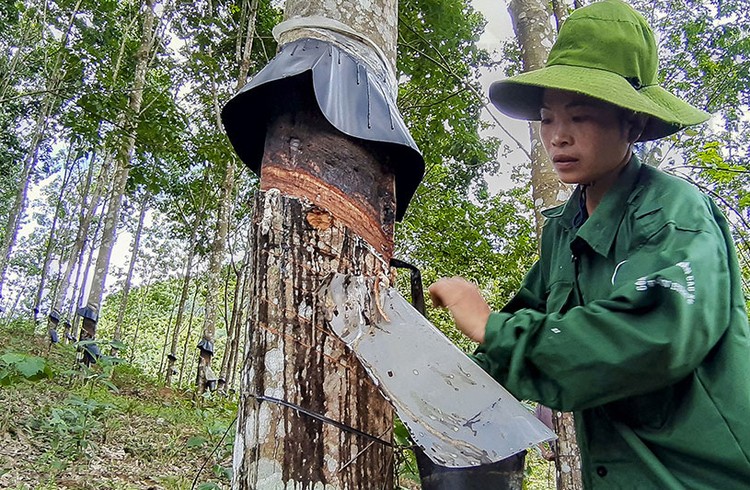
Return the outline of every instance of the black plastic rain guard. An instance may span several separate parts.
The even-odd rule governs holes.
[[[267,126],[275,106],[288,95],[289,90],[308,90],[312,86],[318,106],[325,117],[336,129],[349,136],[386,145],[393,156],[396,187],[396,219],[401,220],[409,203],[423,176],[425,166],[423,157],[405,125],[385,81],[373,74],[366,65],[332,43],[313,39],[301,39],[283,46],[278,55],[224,106],[221,117],[230,141],[242,161],[254,172],[259,173],[263,154]],[[292,80],[296,83],[290,89],[288,84],[279,84],[279,80]]]
[[[78,308],[77,312],[80,317],[96,322],[98,321],[98,311],[93,308],[87,306]]]
[[[214,346],[213,342],[210,341],[205,339],[201,339],[197,346],[198,349],[211,355],[215,354],[214,353]]]
[[[60,314],[58,310],[52,309],[48,315],[49,322],[50,321],[55,324],[58,324],[60,320]]]

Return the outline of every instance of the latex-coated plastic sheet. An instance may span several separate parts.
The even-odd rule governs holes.
[[[352,349],[428,457],[441,466],[464,467],[497,462],[541,442],[554,439],[555,435],[526,408],[469,358],[417,311],[393,288],[386,288],[377,295],[374,280],[358,276],[338,274],[331,277],[327,289],[326,298],[331,317],[329,323],[334,332]]]
[[[329,122],[339,131],[353,137],[388,144],[395,154],[393,159],[396,182],[397,219],[401,219],[424,174],[424,161],[418,148],[405,125],[393,99],[389,94],[388,83],[383,75],[377,76],[363,62],[331,43],[313,39],[302,39],[285,45],[275,58],[265,67],[237,94],[222,109],[222,119],[230,141],[243,162],[256,172],[260,169],[268,120],[277,101],[284,97],[290,85],[273,83],[282,80],[294,79],[298,83],[297,90],[309,89],[310,77],[301,76],[310,71],[316,100],[321,111]]]

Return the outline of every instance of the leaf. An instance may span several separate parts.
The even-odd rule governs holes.
[[[116,340],[110,340],[109,345],[113,348],[119,350],[124,350],[128,347],[127,346],[124,342]]]
[[[26,358],[16,363],[16,368],[21,375],[28,379],[40,379],[40,377],[44,377],[46,365],[46,361],[42,358],[31,356],[27,356]]]
[[[199,490],[221,490],[221,488],[218,484],[211,482],[207,482],[201,484],[196,487]]]
[[[101,378],[100,380],[99,378],[99,382],[105,386],[111,391],[115,393],[119,393],[119,388],[113,383],[105,378]]]
[[[0,356],[0,360],[2,360],[5,364],[9,365],[13,365],[23,360],[25,356],[23,354],[13,353],[8,353]]]
[[[192,437],[187,441],[186,445],[188,448],[199,447],[204,445],[209,442],[206,438],[195,436],[196,437]]]
[[[411,446],[412,444],[411,437],[406,427],[401,420],[397,418],[394,422],[394,429],[393,434],[394,440],[398,446]]]
[[[231,481],[233,474],[232,467],[226,467],[216,464],[213,467],[214,475],[218,478],[223,478]]]

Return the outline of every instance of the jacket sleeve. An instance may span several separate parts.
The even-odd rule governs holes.
[[[556,409],[579,410],[656,390],[681,380],[699,365],[726,330],[730,315],[730,278],[727,246],[716,222],[711,220],[707,225],[686,229],[668,221],[635,250],[617,270],[612,279],[612,291],[607,297],[560,313],[547,314],[535,308],[524,308],[514,312],[493,313],[488,322],[484,342],[478,349],[475,356],[483,367],[518,398],[534,400]]]
[[[546,308],[546,288],[544,284],[541,263],[537,261],[525,276],[518,291],[501,311],[508,313],[513,313],[521,310],[528,309],[544,312]],[[499,380],[498,367],[482,348],[480,345],[479,348],[470,356],[479,366]]]

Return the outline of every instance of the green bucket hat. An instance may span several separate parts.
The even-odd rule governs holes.
[[[653,32],[644,18],[624,2],[617,0],[604,0],[576,10],[567,19],[561,29],[544,68],[528,72],[493,83],[490,88],[490,99],[499,110],[510,117],[527,120],[539,120],[542,97],[544,88],[560,89],[584,94],[630,110],[650,116],[639,141],[654,140],[674,133],[685,127],[701,123],[709,119],[709,114],[681,100],[658,85],[658,54]]]

